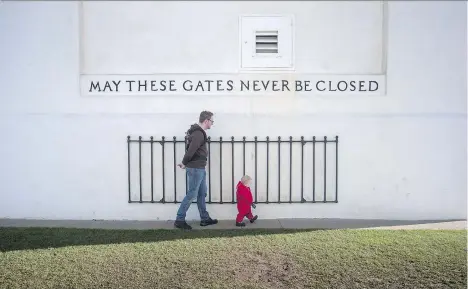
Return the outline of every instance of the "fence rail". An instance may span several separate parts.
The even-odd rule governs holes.
[[[256,136],[250,140],[245,137],[236,140],[233,136],[229,140],[207,138],[208,152],[207,177],[207,203],[228,204],[236,203],[235,194],[235,185],[241,175],[245,175],[248,170],[253,179],[252,191],[255,203],[338,203],[338,137],[318,139],[314,136],[307,141],[302,135],[298,140],[291,137],[284,139],[280,137],[274,139],[267,137],[261,140]],[[164,137],[156,139],[152,136],[148,139],[144,139],[140,135],[137,140],[127,136],[128,160],[128,203],[179,203],[185,194],[181,195],[178,190],[181,186],[186,193],[187,178],[183,176],[177,166],[182,158],[185,151],[185,138],[178,139],[174,136],[171,140]],[[223,188],[223,169],[230,174],[230,186],[226,188],[226,181]],[[145,171],[143,167],[150,170],[149,185],[143,178]],[[137,146],[137,160],[132,162],[132,158],[135,146]],[[311,163],[311,172],[305,173],[305,165]],[[138,168],[138,177],[135,185],[135,161]],[[149,146],[149,165],[147,157],[143,157],[144,150],[148,153]],[[327,161],[327,153],[331,155],[332,161]],[[259,181],[260,175],[267,180],[263,182]],[[250,158],[246,158],[246,153],[250,149]],[[316,186],[320,180],[321,192]],[[273,167],[276,161],[276,171],[272,173]],[[262,151],[267,154],[260,160]],[[168,183],[168,173],[173,174],[170,178]],[[306,181],[310,188],[305,189]],[[239,147],[243,149],[240,157]],[[216,179],[218,188],[214,188]],[[160,182],[157,189],[155,182]],[[217,158],[220,166],[215,164]],[[333,189],[326,191],[330,185]],[[155,160],[158,154],[160,159]],[[283,158],[287,158],[286,164]],[[185,187],[182,186],[185,179]]]

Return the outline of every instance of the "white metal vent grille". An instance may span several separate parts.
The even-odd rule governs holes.
[[[255,36],[255,43],[256,53],[259,54],[267,54],[278,53],[278,31],[256,31]]]

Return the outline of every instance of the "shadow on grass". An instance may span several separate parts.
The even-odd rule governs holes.
[[[26,250],[52,248],[83,245],[97,245],[148,242],[155,242],[188,239],[246,236],[265,235],[293,233],[299,232],[316,231],[320,229],[263,229],[241,230],[219,230],[221,229],[184,231],[159,229],[160,230],[121,230],[99,229],[56,228],[25,228],[5,227],[0,229],[0,251],[4,252],[18,250]]]

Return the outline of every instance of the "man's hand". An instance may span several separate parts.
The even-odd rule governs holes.
[[[185,169],[186,168],[185,165],[181,164],[176,165],[182,169]]]

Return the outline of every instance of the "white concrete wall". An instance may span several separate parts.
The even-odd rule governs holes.
[[[110,4],[105,2],[94,2],[84,1],[82,7],[82,50],[83,54],[82,69],[84,74],[142,74],[165,73],[233,73],[239,69],[239,16],[256,14],[271,15],[295,15],[295,71],[299,73],[310,72],[316,73],[351,74],[382,73],[382,31],[383,5],[380,1],[342,2],[338,3],[308,2],[274,2],[270,3],[258,2],[241,3],[237,2],[188,2],[122,2]]]
[[[248,3],[207,2],[200,4],[158,2],[150,4],[168,11],[165,18],[152,18],[153,28],[137,24],[127,31],[139,34],[140,46],[162,26],[168,32],[167,17],[175,14],[189,19],[191,24],[173,20],[170,25],[188,30],[204,28],[216,30],[216,39],[204,38],[204,43],[224,39],[219,50],[214,46],[207,52],[203,46],[193,46],[198,58],[188,53],[174,60],[169,46],[160,45],[166,63],[153,55],[149,65],[128,66],[132,61],[97,65],[95,59],[80,55],[80,2],[4,2],[0,7],[0,132],[2,139],[0,154],[0,217],[14,218],[79,219],[172,219],[175,215],[177,204],[127,204],[127,162],[125,137],[129,135],[180,136],[202,109],[216,112],[216,125],[210,133],[211,137],[248,136],[340,135],[339,204],[258,205],[257,212],[262,218],[283,217],[425,219],[466,218],[467,133],[466,118],[466,38],[466,3],[462,1],[388,2],[388,40],[374,45],[387,42],[386,59],[387,95],[377,97],[362,96],[302,97],[278,95],[267,98],[246,96],[96,97],[80,95],[80,72],[85,73],[148,73],[160,66],[160,73],[238,73],[238,14],[259,13],[294,13],[296,22],[296,71],[303,73],[376,73],[385,59],[383,55],[367,58],[358,51],[382,51],[365,45],[334,51],[344,57],[341,62],[323,53],[326,49],[308,53],[315,42],[325,38],[331,46],[336,45],[330,35],[340,25],[320,22],[338,14],[356,27],[368,28],[370,19],[358,14],[364,4],[354,2],[322,4],[333,6],[303,7],[316,4]],[[212,216],[226,219],[235,217],[235,205],[209,205]],[[120,51],[115,43],[105,42],[109,51]],[[188,218],[197,218],[196,206],[192,206]],[[118,2],[107,2],[109,9],[117,10]],[[377,31],[367,31],[369,40],[375,39]],[[320,18],[308,17],[320,8]],[[139,55],[153,51],[136,49]],[[216,60],[208,64],[204,61],[208,56]],[[345,11],[352,11],[358,15],[352,18]],[[199,38],[192,36],[190,40],[196,44]],[[225,11],[222,19],[216,11]],[[179,44],[175,36],[170,43]],[[149,10],[133,6],[138,11]]]

